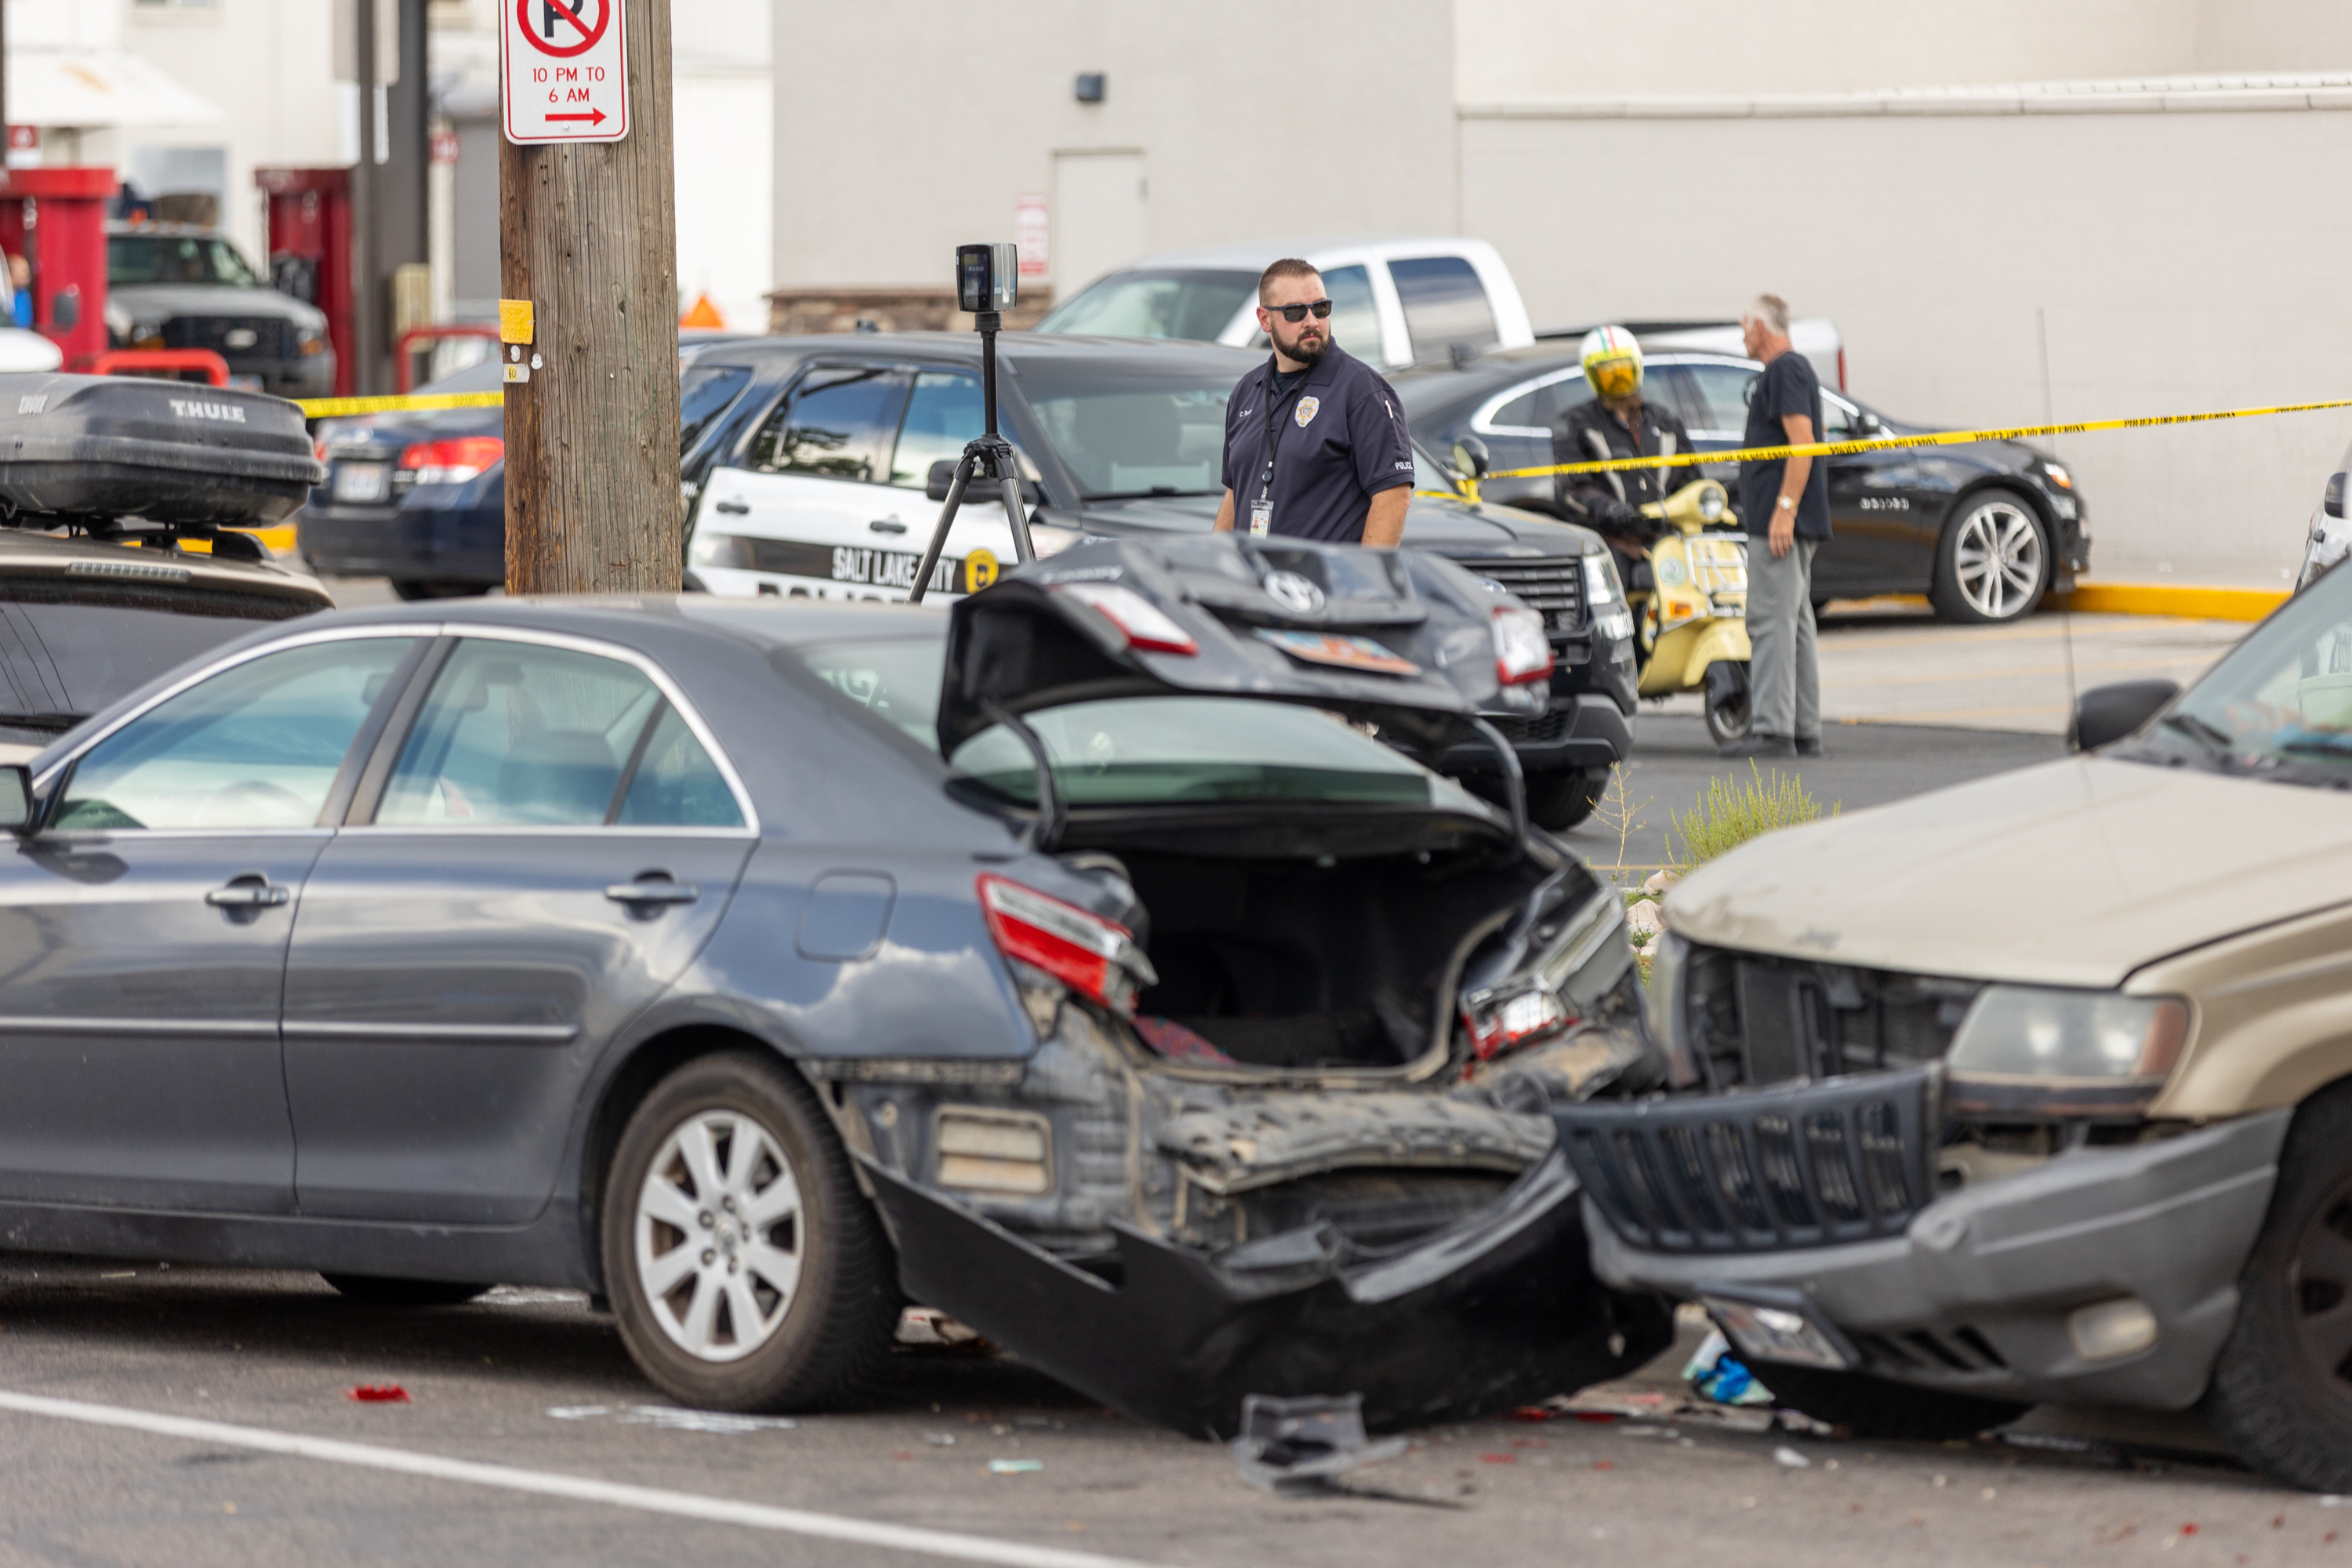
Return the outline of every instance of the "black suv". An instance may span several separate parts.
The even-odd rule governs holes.
[[[228,240],[212,230],[173,224],[108,225],[108,300],[105,316],[111,348],[212,350],[226,361],[234,384],[289,398],[325,396],[333,392],[336,364],[323,311],[268,287]]]

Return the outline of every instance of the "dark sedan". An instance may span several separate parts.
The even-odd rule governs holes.
[[[12,1247],[320,1271],[348,1296],[418,1304],[465,1300],[498,1281],[584,1289],[607,1299],[636,1363],[670,1397],[701,1407],[796,1408],[850,1397],[887,1349],[903,1299],[944,1309],[1096,1396],[1199,1434],[1231,1432],[1244,1394],[1360,1391],[1375,1424],[1489,1409],[1617,1374],[1671,1337],[1663,1309],[1591,1280],[1577,1188],[1551,1139],[1549,1103],[1655,1083],[1619,897],[1549,839],[1423,765],[1481,734],[1475,713],[1541,705],[1535,616],[1438,558],[1263,541],[1087,544],[941,613],[898,606],[679,599],[505,601],[338,613],[245,639],[106,712],[0,781],[16,847],[0,868],[0,1221]]]
[[[1816,599],[1925,593],[1943,618],[1962,622],[2002,622],[2031,613],[2049,591],[2067,592],[2088,565],[2086,515],[2071,475],[2063,466],[2019,442],[1984,442],[1964,446],[1880,451],[1829,459],[1832,536],[1817,555],[1812,578]],[[1465,435],[1486,442],[1498,471],[1549,465],[1551,426],[1564,412],[1592,396],[1572,344],[1547,343],[1487,355],[1460,372],[1402,374],[1397,388],[1415,436],[1442,452]],[[1700,449],[1728,450],[1742,445],[1748,390],[1760,368],[1756,362],[1725,354],[1668,352],[1649,356],[1643,395],[1679,414]],[[1825,440],[1926,433],[1934,427],[1894,422],[1840,393],[1823,390]],[[1509,505],[1552,512],[1552,479],[1494,480],[1484,493]],[[1731,464],[1696,468],[1736,486]]]
[[[690,505],[689,580],[716,594],[879,599],[905,598],[945,492],[946,470],[982,426],[977,339],[971,334],[908,333],[760,340],[703,353],[689,369],[703,400],[725,410],[686,434],[682,477]],[[1217,510],[1225,404],[1235,381],[1263,357],[1244,351],[1162,341],[1009,333],[1002,342],[1001,423],[1021,454],[1037,548],[1049,553],[1087,537],[1162,537],[1205,533]],[[1555,662],[1552,708],[1536,720],[1504,719],[1527,772],[1538,821],[1558,830],[1583,818],[1630,748],[1634,694],[1632,626],[1610,554],[1592,532],[1509,507],[1466,502],[1435,464],[1421,457],[1403,542],[1445,555],[1544,611]],[[972,497],[963,508],[929,593],[949,596],[982,585],[1015,555],[1001,501]],[[1468,770],[1490,765],[1480,752],[1462,760]]]
[[[299,551],[314,570],[334,576],[385,576],[403,599],[423,600],[482,594],[505,583],[503,409],[496,406],[394,413],[323,421],[318,436],[328,475],[298,518]],[[681,432],[682,450],[740,389],[740,381],[697,369],[693,360],[713,348],[743,341],[740,335],[694,332],[681,334]],[[495,393],[504,382],[494,358],[457,372],[419,390],[425,393]]]

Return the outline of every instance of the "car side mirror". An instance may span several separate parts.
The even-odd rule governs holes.
[[[34,805],[29,768],[22,764],[0,764],[0,829],[21,835],[29,832],[33,825]]]
[[[926,492],[928,500],[936,502],[944,502],[951,486],[953,474],[957,465],[957,459],[939,459],[932,464],[928,472]]]
[[[2080,693],[2069,733],[2070,749],[2080,752],[2094,751],[2136,732],[2177,698],[2182,689],[2177,682],[2159,679],[2110,683]]]
[[[1885,426],[1883,422],[1876,415],[1864,411],[1859,411],[1855,417],[1854,427],[1862,436],[1875,436],[1883,433]]]
[[[1464,436],[1454,442],[1452,448],[1453,460],[1457,471],[1474,480],[1483,480],[1490,471],[1492,464],[1491,454],[1486,443],[1476,436]]]

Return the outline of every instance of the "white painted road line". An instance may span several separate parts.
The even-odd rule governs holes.
[[[959,1560],[1023,1568],[1148,1568],[1134,1561],[922,1528],[904,1526],[541,1471],[101,1405],[0,1391],[0,1410],[73,1421],[426,1478]]]

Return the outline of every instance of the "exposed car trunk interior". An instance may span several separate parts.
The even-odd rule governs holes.
[[[1140,935],[1160,981],[1139,998],[1138,1030],[1149,1045],[1173,1058],[1287,1069],[1401,1068],[1423,1058],[1444,1039],[1460,963],[1479,940],[1514,914],[1544,873],[1521,857],[1419,851],[1349,858],[1223,858],[1154,852],[1120,856],[1147,917]]]

